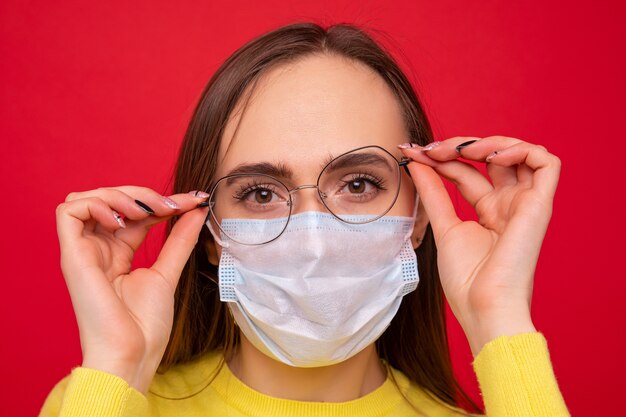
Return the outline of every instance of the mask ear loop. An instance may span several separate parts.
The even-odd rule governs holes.
[[[419,201],[419,193],[418,195],[416,191],[415,201],[413,211],[411,216],[410,217],[411,220],[410,225],[407,229],[406,235],[404,236],[405,240],[410,242],[411,236],[412,238],[413,230],[415,225],[417,212]]]
[[[212,224],[212,219],[214,219],[210,210],[205,223],[212,235],[214,239],[220,246],[224,248],[228,248],[229,246],[228,242],[225,241],[221,239],[217,233],[216,233]]]
[[[401,165],[404,169],[409,178],[411,178],[411,174],[407,166],[410,161],[410,159],[405,157],[404,156],[400,162],[400,167]],[[411,216],[414,220],[415,221],[417,213],[418,203],[419,205],[419,195],[416,190],[416,192],[415,203],[412,216]]]
[[[416,192],[415,202],[413,211],[412,216],[413,220],[414,219],[416,218],[419,201],[420,201],[419,194]]]

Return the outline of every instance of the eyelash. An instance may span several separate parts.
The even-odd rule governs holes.
[[[386,190],[385,183],[384,179],[381,178],[370,173],[353,173],[351,178],[347,181],[341,180],[344,186],[348,185],[351,182],[358,180],[366,180],[380,190]]]
[[[232,195],[234,199],[241,200],[245,200],[249,194],[257,190],[267,190],[274,193],[276,189],[274,185],[268,184],[264,184],[257,182],[253,183],[250,183],[246,185],[242,185],[238,191]]]
[[[242,185],[238,191],[232,195],[234,199],[241,200],[245,200],[249,194],[257,190],[267,190],[273,193],[276,193],[276,189],[274,185],[255,182],[244,185]],[[340,180],[342,184],[342,188],[352,182],[358,180],[365,180],[369,182],[379,190],[386,190],[384,179],[381,178],[370,173],[363,172],[361,173],[356,173],[350,174],[351,178],[347,180]]]

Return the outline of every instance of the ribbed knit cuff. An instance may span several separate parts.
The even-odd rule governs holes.
[[[487,415],[494,416],[528,417],[533,416],[559,417],[570,416],[557,384],[550,359],[545,337],[539,331],[508,336],[500,336],[485,344],[474,360],[473,365],[482,393]]]
[[[148,406],[146,398],[138,391],[132,387],[123,379],[115,375],[101,371],[82,367],[78,367],[72,370],[70,381],[66,390],[61,408],[60,416],[67,417],[89,416],[94,417],[120,417],[127,416],[140,417],[148,415]]]

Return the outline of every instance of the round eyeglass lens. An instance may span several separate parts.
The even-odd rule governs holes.
[[[286,227],[290,213],[290,202],[289,190],[280,182],[272,177],[259,174],[235,174],[221,179],[213,188],[210,199],[212,215],[221,232],[231,239],[240,243],[253,245],[265,243],[274,239],[280,235]]]
[[[400,186],[400,172],[397,160],[389,153],[381,148],[372,146],[359,149],[337,157],[326,166],[320,175],[318,182],[318,187],[323,202],[329,211],[346,223],[364,223],[382,216],[390,210],[397,198]]]

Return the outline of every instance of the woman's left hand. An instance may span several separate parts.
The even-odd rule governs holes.
[[[560,173],[560,160],[541,146],[532,144],[511,137],[493,136],[484,138],[455,137],[423,147],[416,146],[401,151],[414,161],[408,165],[412,178],[431,223],[438,252],[438,264],[442,286],[450,307],[464,330],[475,357],[487,342],[499,336],[535,331],[530,314],[534,273],[541,246],[552,212],[552,204]],[[474,207],[479,221],[460,221],[439,175],[452,181],[466,200]],[[459,158],[487,163],[487,171],[491,181],[470,164],[457,160]],[[457,150],[457,146],[473,140],[477,140]]]

